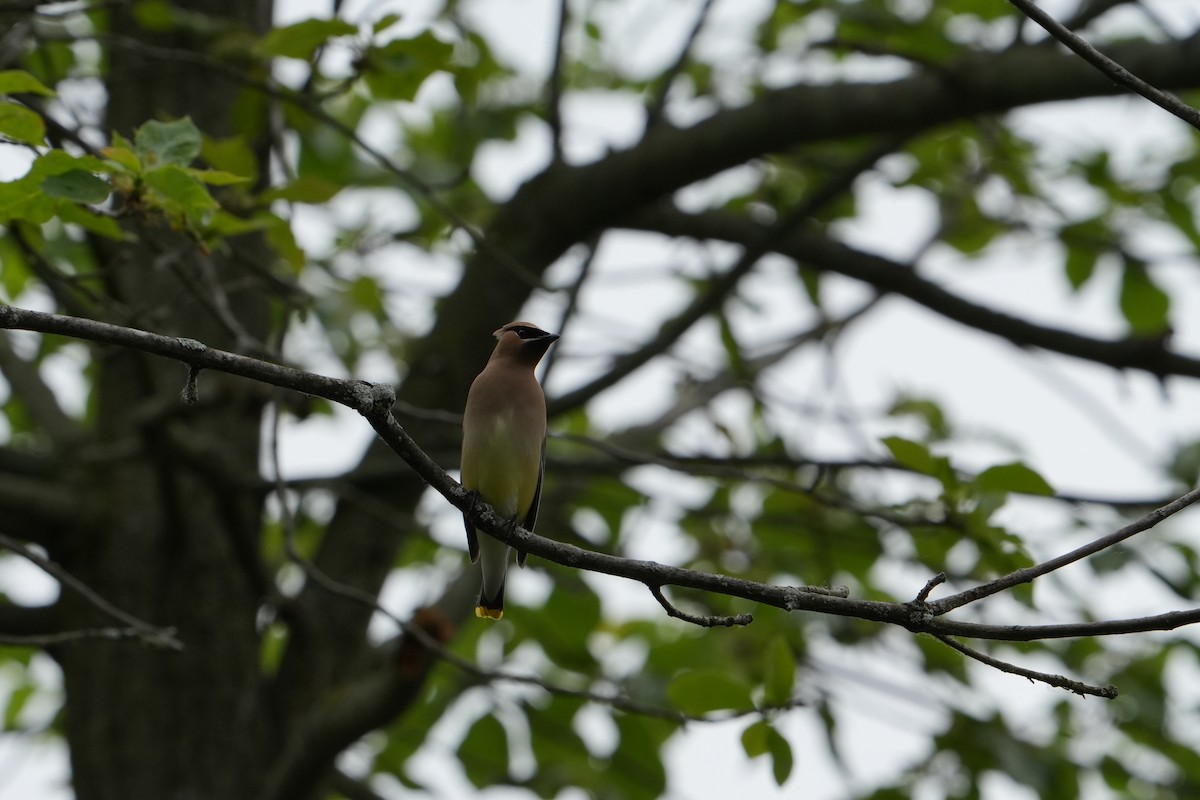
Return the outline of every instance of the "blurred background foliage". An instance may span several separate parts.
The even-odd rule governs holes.
[[[765,250],[742,280],[726,280],[739,248],[670,236],[580,203],[569,186],[600,194],[613,152],[644,152],[638,170],[655,173],[654,138],[804,83],[861,89],[931,75],[953,89],[957,71],[1038,59],[1054,46],[1000,0],[735,2],[569,2],[561,32],[555,4],[393,3],[277,8],[275,25],[260,31],[211,7],[145,3],[0,4],[0,46],[0,294],[5,302],[182,335],[172,309],[201,306],[224,326],[228,348],[331,375],[436,387],[397,415],[446,468],[455,466],[461,398],[490,349],[486,332],[517,316],[565,334],[546,369],[552,434],[539,532],[586,547],[777,584],[846,585],[854,598],[907,601],[939,570],[959,587],[996,577],[1095,537],[1195,484],[1200,458],[1187,430],[1146,452],[1144,494],[1098,492],[1067,475],[1068,491],[1029,457],[1029,439],[1046,436],[1044,420],[1016,418],[988,430],[960,420],[933,386],[886,386],[864,403],[842,381],[845,341],[863,326],[887,326],[888,291],[789,256],[782,240],[792,229],[877,250],[932,282],[987,306],[991,290],[970,284],[997,259],[1037,257],[1038,279],[1016,271],[999,306],[1020,317],[1023,297],[1060,286],[1067,305],[1035,316],[1086,335],[1186,345],[1187,286],[1166,273],[1195,269],[1197,136],[1180,123],[1170,141],[1141,141],[1132,159],[1097,131],[1055,143],[1014,114],[947,113],[947,121],[749,147],[731,165],[717,159],[642,203],[733,222],[732,244]],[[283,447],[282,496],[268,454],[197,451],[231,483],[252,484],[263,522],[249,549],[270,584],[235,624],[256,625],[263,684],[285,683],[305,590],[320,604],[348,603],[310,586],[287,552],[319,559],[340,509],[353,505],[390,538],[385,574],[369,589],[404,619],[429,605],[448,623],[448,647],[479,670],[442,662],[410,676],[411,699],[327,755],[311,797],[435,796],[449,786],[512,787],[508,796],[624,798],[687,797],[688,775],[743,769],[793,796],[861,798],[1193,798],[1199,794],[1194,633],[973,646],[1009,661],[1121,689],[1117,701],[1077,698],[969,663],[938,641],[854,619],[783,613],[724,596],[670,593],[690,614],[756,614],[748,628],[706,630],[668,618],[641,588],[541,562],[512,575],[509,613],[495,626],[464,618],[476,577],[464,564],[460,525],[439,498],[388,494],[407,471],[397,458],[364,458],[365,427],[321,401],[271,397],[283,423],[258,406],[266,449]],[[59,338],[15,333],[1,340],[5,532],[59,553],[72,549],[39,516],[70,459],[150,457],[113,452],[94,387],[105,352]],[[1187,607],[1196,592],[1198,545],[1185,527],[1171,525],[1084,564],[960,613],[969,619],[1018,624],[1100,619]],[[106,103],[144,87],[109,70],[114,51],[177,64],[233,82],[220,120],[163,111],[122,132],[106,119]],[[104,747],[62,726],[73,705],[53,662],[27,646],[2,651],[5,731],[78,747]],[[1162,52],[1193,35],[1146,3],[1056,3],[1070,25],[1100,42],[1156,43]],[[895,249],[855,224],[884,196],[927,217]],[[131,306],[113,276],[121,246],[158,247],[136,268],[164,285],[153,305]],[[325,657],[373,663],[404,637],[378,613],[354,650]],[[39,630],[16,587],[0,623],[12,641]],[[568,403],[627,353],[640,353],[645,366]],[[228,298],[248,291],[266,301],[249,333]],[[186,725],[176,740],[150,743],[147,763],[188,753]],[[1161,112],[1127,99],[1106,106],[1113,119]],[[988,364],[943,363],[946,382],[988,371]],[[723,747],[679,744],[706,725],[721,732]],[[341,682],[320,686],[315,702],[337,704]],[[1003,80],[1035,83],[1055,76],[1012,70]],[[800,205],[809,213],[785,231],[770,231]],[[32,582],[10,555],[4,580]],[[1071,294],[1091,298],[1091,319],[1069,306]],[[247,239],[265,246],[266,259],[238,254]],[[210,257],[232,263],[218,275],[195,265]],[[140,647],[79,641],[70,648]],[[1127,380],[1100,360],[1105,381]],[[267,746],[260,776],[279,753]]]

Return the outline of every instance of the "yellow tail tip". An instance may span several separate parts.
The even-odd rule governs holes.
[[[500,620],[503,616],[503,609],[493,609],[480,605],[475,608],[475,616],[482,619],[485,618],[495,620]]]

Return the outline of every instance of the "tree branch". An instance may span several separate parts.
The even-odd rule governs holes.
[[[1172,95],[1162,91],[1138,77],[1120,64],[1102,53],[1067,27],[1060,23],[1030,0],[1009,0],[1010,3],[1082,58],[1112,80],[1147,99],[1200,131],[1200,112]]]
[[[970,302],[921,277],[911,266],[852,248],[822,235],[795,231],[780,241],[775,250],[813,269],[840,274],[869,284],[882,292],[900,295],[963,325],[1004,338],[1016,345],[1036,347],[1120,369],[1139,369],[1160,378],[1169,375],[1200,377],[1200,359],[1169,350],[1161,339],[1131,337],[1114,341],[1089,337],[1067,330],[1035,324],[1009,314]],[[757,241],[765,227],[748,218],[716,212],[687,213],[671,207],[661,206],[631,215],[623,221],[630,228],[701,239],[716,239],[740,243]]]
[[[665,596],[660,586],[651,584],[647,586],[651,593],[667,613],[671,617],[702,627],[729,627],[749,625],[753,622],[753,614],[745,613],[730,616],[718,615],[699,616],[686,613],[674,606]]]
[[[552,156],[554,161],[561,163],[563,156],[561,105],[564,79],[566,36],[569,19],[569,0],[560,0],[558,7],[559,15],[555,38],[555,45],[552,63],[547,83],[546,116],[550,127],[552,140]]]
[[[562,335],[566,330],[567,326],[579,310],[579,300],[583,287],[589,278],[599,252],[602,237],[594,237],[585,243],[586,250],[581,261],[578,274],[575,279],[566,289],[566,301],[556,327],[552,329]],[[544,386],[559,360],[560,348],[554,347],[549,350],[542,360],[542,382]],[[457,422],[461,423],[461,416]]]
[[[1144,515],[1118,530],[1062,555],[1016,571],[971,589],[928,604],[931,611],[938,615],[1021,584],[1030,582],[1039,577],[1104,550],[1137,534],[1153,528],[1162,521],[1200,500],[1200,488],[1196,488],[1175,500]]]
[[[995,658],[967,646],[949,637],[938,634],[935,638],[966,656],[1000,671],[1024,677],[1031,681],[1037,681],[1059,688],[1066,689],[1076,694],[1097,696],[1107,699],[1114,699],[1118,694],[1117,688],[1111,685],[1099,687],[1070,679],[1063,676],[1026,669]]]
[[[743,251],[732,267],[713,279],[707,287],[698,293],[684,310],[661,324],[655,337],[635,351],[617,357],[598,379],[549,402],[549,411],[553,415],[582,405],[605,389],[615,384],[656,356],[666,351],[701,319],[719,309],[733,293],[738,283],[758,262],[763,256],[775,249],[778,242],[793,230],[851,189],[855,180],[874,165],[879,159],[893,152],[907,140],[908,134],[893,134],[874,144],[861,155],[834,173],[771,226],[763,226],[757,238],[743,242]]]
[[[124,636],[133,636],[151,645],[181,651],[182,645],[176,637],[174,629],[157,627],[115,606],[57,564],[8,536],[0,534],[0,546],[18,554],[38,567],[56,580],[60,585],[77,593],[98,610],[127,627],[123,629],[106,629],[100,633],[93,631],[66,631],[54,635],[61,637],[92,638],[99,635],[103,638],[120,638]]]
[[[0,369],[16,397],[20,400],[31,420],[43,430],[55,442],[66,445],[78,443],[83,433],[78,423],[63,411],[54,393],[42,378],[36,363],[28,362],[16,354],[9,336],[0,336]]]
[[[259,800],[286,800],[308,796],[314,786],[326,775],[338,754],[368,731],[386,725],[415,699],[423,684],[422,678],[434,662],[433,653],[413,636],[406,636],[396,649],[390,663],[358,682],[338,689],[336,698],[327,699],[290,732],[280,754],[267,776]],[[451,634],[444,616],[434,611],[426,610],[418,615],[412,627],[422,629],[435,640],[443,643]]]
[[[715,3],[714,0],[705,0],[698,12],[691,28],[675,60],[661,75],[657,82],[657,89],[647,110],[646,129],[652,128],[662,121],[670,91],[678,77],[687,65],[695,45]]]
[[[395,398],[391,387],[329,378],[210,348],[193,340],[167,337],[112,325],[0,305],[0,327],[29,329],[122,345],[179,360],[191,366],[216,369],[294,390],[314,394],[354,409],[364,416],[383,441],[425,481],[461,511],[469,515],[474,525],[509,545],[561,565],[629,579],[651,586],[676,586],[738,597],[789,611],[811,611],[898,625],[911,631],[1013,641],[1171,629],[1200,621],[1200,608],[1143,618],[1079,624],[1018,626],[991,625],[944,619],[935,611],[945,612],[938,603],[906,603],[850,599],[844,589],[769,585],[738,578],[594,552],[539,536],[514,525],[466,490],[426,455],[390,413]],[[1200,498],[1200,488],[1094,544],[1040,565],[1039,575],[1082,557],[1082,551],[1096,552],[1100,542],[1121,540],[1154,525]],[[1000,581],[1025,582],[1020,570]],[[1003,590],[992,585],[983,596]]]
[[[133,640],[156,646],[166,646],[172,649],[180,649],[155,640],[147,639],[146,631],[133,627],[106,627],[68,630],[38,634],[17,635],[13,634],[0,634],[0,645],[19,647],[26,647],[46,649],[73,643],[98,640],[107,641],[118,641]]]
[[[490,247],[478,249],[468,264],[460,286],[444,301],[436,333],[437,352],[420,353],[409,374],[444,371],[442,353],[490,332],[495,322],[474,312],[480,302],[497,311],[516,310],[528,295],[528,287],[517,281],[495,279],[495,273],[516,263],[537,277],[568,248],[615,225],[626,216],[694,182],[760,156],[815,142],[865,135],[890,135],[897,131],[919,132],[947,122],[1043,102],[1113,94],[1119,89],[1074,55],[1043,47],[1020,46],[1000,53],[974,53],[957,61],[947,72],[924,71],[890,82],[799,85],[765,91],[745,106],[722,109],[693,126],[682,128],[663,123],[652,128],[636,145],[583,165],[553,164],[521,186],[489,223],[485,237]],[[1200,73],[1195,68],[1197,43],[1126,43],[1110,47],[1111,54],[1157,85],[1177,89],[1200,85]],[[1013,81],[1017,75],[1039,75],[1038,81]]]

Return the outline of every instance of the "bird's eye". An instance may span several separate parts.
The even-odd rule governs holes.
[[[518,326],[511,329],[514,332],[523,340],[539,337],[544,333],[540,330],[535,328],[524,326]]]

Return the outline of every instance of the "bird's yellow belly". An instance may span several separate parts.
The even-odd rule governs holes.
[[[463,451],[462,482],[465,487],[476,491],[504,517],[518,517],[526,513],[532,502],[540,470],[541,454],[541,442],[531,443],[516,435],[511,417],[502,414],[496,418],[487,430],[487,436]]]

